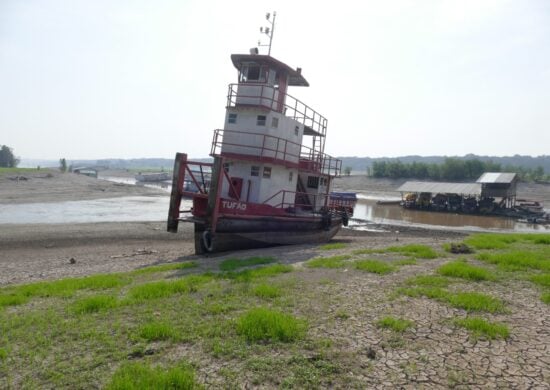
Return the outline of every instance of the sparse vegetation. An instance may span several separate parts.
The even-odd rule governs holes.
[[[438,257],[437,252],[432,248],[430,246],[417,244],[409,244],[411,245],[399,246],[393,246],[386,248],[387,253],[388,252],[398,253],[403,255],[410,256],[417,258],[428,259],[434,259]]]
[[[76,300],[72,306],[72,310],[76,313],[81,314],[98,312],[98,311],[112,308],[116,306],[117,302],[115,296],[105,295],[98,295],[86,297]]]
[[[437,271],[440,274],[444,276],[459,278],[476,281],[480,281],[493,280],[494,278],[487,269],[479,267],[474,266],[469,264],[464,261],[454,261],[446,264],[438,268]]]
[[[380,328],[390,329],[396,332],[402,333],[407,329],[413,326],[413,322],[409,320],[389,316],[382,318],[377,322],[377,326]]]
[[[237,332],[245,337],[249,341],[273,341],[290,342],[302,336],[305,324],[291,315],[261,307],[250,310],[238,319],[237,324]]]
[[[366,260],[359,260],[354,263],[355,268],[359,270],[368,272],[372,273],[383,274],[387,274],[393,272],[396,268],[384,262],[376,260],[368,259]]]
[[[140,268],[131,272],[132,275],[137,275],[153,273],[179,270],[183,270],[196,267],[198,265],[194,262],[190,261],[191,262],[172,263],[155,266],[151,266]]]
[[[165,322],[150,322],[140,327],[138,331],[139,336],[144,339],[148,341],[153,341],[166,340],[171,338],[176,339],[176,332],[173,327],[169,324]]]
[[[110,390],[143,389],[192,389],[201,388],[195,380],[194,376],[194,372],[189,365],[180,364],[180,366],[167,369],[160,367],[150,367],[142,363],[126,363],[119,368],[115,373],[110,384],[106,388]]]
[[[471,331],[475,338],[481,337],[485,337],[489,339],[503,338],[505,339],[509,337],[509,329],[505,324],[497,323],[490,322],[482,318],[478,317],[465,317],[467,318],[455,319],[454,323],[459,326]]]
[[[431,346],[445,341],[457,326],[467,329],[472,338],[505,339],[511,334],[506,324],[463,315],[473,313],[498,313],[513,331],[517,318],[531,322],[529,315],[547,307],[537,299],[550,305],[549,273],[540,268],[549,247],[530,238],[519,238],[498,250],[481,250],[475,256],[485,255],[488,263],[496,264],[511,253],[528,252],[534,261],[521,262],[520,273],[499,273],[492,283],[473,284],[479,280],[492,280],[482,270],[492,269],[475,266],[472,260],[453,260],[447,263],[418,261],[419,267],[401,268],[396,278],[371,276],[372,283],[364,283],[365,271],[385,274],[399,269],[398,265],[416,263],[418,249],[402,251],[379,250],[380,258],[354,257],[344,250],[342,255],[310,260],[303,268],[280,264],[251,264],[254,268],[242,269],[241,262],[231,270],[204,274],[193,262],[162,264],[125,273],[4,287],[0,289],[0,388],[83,388],[92,385],[102,388],[200,388],[194,371],[201,372],[199,380],[216,364],[216,374],[209,378],[208,387],[239,387],[245,381],[256,387],[293,387],[297,388],[360,387],[365,383],[356,382],[356,373],[373,371],[380,348],[404,350],[410,357],[417,333],[410,328],[433,332],[427,324],[437,324],[438,339],[422,339]],[[379,328],[380,343],[358,351],[350,350],[342,338],[358,329],[372,329],[372,325]],[[508,308],[502,300],[502,282],[509,290],[518,287],[518,293],[528,287],[540,289],[534,305],[516,305],[522,297],[506,296],[514,316],[506,316]],[[424,369],[396,356],[396,374]],[[390,296],[395,282],[408,274],[415,275],[402,282],[396,293],[414,298],[396,299]],[[429,317],[421,318],[409,311],[427,304]],[[416,324],[409,320],[389,313],[410,313]],[[345,273],[322,268],[348,266]],[[194,368],[185,362],[177,364],[181,356],[187,356]],[[423,354],[414,361],[430,364]],[[449,321],[449,312],[464,317]],[[517,347],[525,347],[524,340],[517,340]],[[194,267],[191,275],[180,271]],[[468,291],[477,286],[485,292]],[[471,342],[463,346],[470,354]]]

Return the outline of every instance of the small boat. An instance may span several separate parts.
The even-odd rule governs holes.
[[[540,203],[536,201],[520,200],[516,206],[521,209],[526,211],[530,213],[542,214],[544,211],[544,206]]]
[[[324,153],[327,130],[327,119],[305,104],[287,93],[288,87],[309,86],[300,68],[294,69],[270,55],[259,55],[257,49],[252,49],[249,54],[232,54],[231,60],[238,73],[238,83],[229,85],[224,128],[214,131],[210,154],[215,160],[211,163],[189,161],[186,154],[177,152],[174,164],[170,205],[167,224],[168,232],[177,232],[179,222],[193,222],[195,233],[195,252],[199,254],[254,247],[325,242],[331,239],[348,221],[356,201],[351,195],[330,194],[332,179],[341,173],[341,161]],[[182,197],[192,197],[193,207],[188,212],[179,210]]]
[[[159,182],[168,181],[172,178],[170,176],[167,172],[147,173],[143,173],[139,172],[135,177],[136,181],[141,182]]]

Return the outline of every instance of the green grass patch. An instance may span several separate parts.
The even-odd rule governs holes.
[[[503,338],[506,339],[509,337],[509,331],[508,327],[504,324],[499,323],[491,322],[479,317],[468,317],[461,319],[455,319],[454,322],[456,325],[464,328],[472,332],[473,336],[477,338],[482,336],[489,339]]]
[[[403,255],[417,258],[428,259],[434,259],[438,257],[438,253],[432,248],[430,246],[418,244],[411,244],[403,246],[393,246],[386,248],[386,252],[398,253]]]
[[[449,295],[448,292],[438,287],[428,286],[423,287],[416,287],[400,288],[396,291],[401,294],[416,298],[416,297],[420,297],[424,296],[428,298],[433,299],[445,301]]]
[[[330,244],[326,244],[319,247],[320,250],[333,250],[342,249],[346,247],[346,244],[342,243],[328,243]]]
[[[173,327],[169,324],[165,322],[152,322],[142,325],[138,330],[138,335],[142,338],[148,341],[155,341],[171,339],[176,339],[176,332]]]
[[[376,323],[377,327],[387,329],[393,330],[393,331],[402,333],[407,329],[413,326],[413,322],[409,320],[389,316],[382,318]]]
[[[493,280],[494,278],[487,269],[471,265],[463,261],[458,260],[443,265],[436,270],[441,275],[451,277],[459,278],[476,281],[480,281]]]
[[[503,249],[509,246],[509,245],[518,241],[518,236],[513,234],[489,234],[475,234],[468,237],[464,240],[466,244],[477,249]]]
[[[429,287],[438,287],[443,288],[448,287],[451,282],[448,278],[442,276],[436,275],[420,275],[415,277],[410,278],[405,281],[405,284],[410,285]]]
[[[373,249],[358,249],[360,250],[354,250],[352,253],[355,255],[374,254],[377,253],[383,253],[384,251],[385,250]]]
[[[9,294],[0,295],[0,309],[4,307],[11,306],[15,306],[24,304],[28,301],[28,297],[20,293],[7,293]]]
[[[190,366],[182,364],[177,367],[166,369],[159,367],[150,367],[142,363],[126,363],[119,368],[113,376],[111,381],[106,387],[107,390],[153,389],[192,389],[203,388],[196,382],[194,371]]]
[[[166,264],[155,266],[150,266],[138,269],[129,273],[135,275],[147,274],[161,272],[173,271],[178,270],[182,270],[196,267],[198,265],[194,262],[183,262],[179,263],[174,263]]]
[[[227,272],[223,274],[223,276],[236,281],[241,282],[245,282],[252,281],[258,279],[275,276],[284,273],[288,273],[293,271],[293,267],[289,265],[278,264],[274,264],[274,265],[245,270],[237,272]]]
[[[550,288],[550,273],[546,273],[548,274],[544,274],[536,275],[531,277],[531,281],[541,286],[546,288]]]
[[[91,296],[82,298],[77,300],[73,303],[71,307],[72,311],[78,314],[86,314],[98,312],[102,310],[106,310],[115,307],[117,304],[116,298],[112,296],[106,295],[98,295],[96,296]]]
[[[4,348],[0,348],[0,361],[6,360],[8,356],[8,353],[6,349]]]
[[[352,256],[346,255],[340,255],[338,256],[326,257],[316,258],[308,261],[305,265],[310,268],[343,268],[346,264],[346,260]]]
[[[545,303],[550,305],[550,292],[546,292],[541,295],[541,301]]]
[[[107,274],[103,275],[96,275],[80,278],[71,278],[48,282],[41,282],[6,288],[2,290],[11,290],[16,293],[29,297],[67,297],[72,296],[77,290],[103,290],[122,286],[130,282],[130,279],[123,275],[119,274]],[[0,293],[4,292],[0,289]]]
[[[241,259],[233,258],[227,259],[221,262],[219,266],[220,270],[225,271],[233,271],[237,269],[250,266],[267,264],[275,262],[275,259],[272,257],[248,257],[250,258]]]
[[[470,312],[477,311],[483,311],[493,313],[500,313],[505,312],[505,305],[501,300],[485,294],[474,292],[463,292],[451,293],[439,287],[429,286],[422,286],[418,287],[414,287],[398,288],[397,293],[415,298],[424,296],[425,297],[447,303],[453,307],[463,309]]]
[[[354,263],[355,268],[362,271],[379,274],[386,274],[390,273],[395,270],[395,267],[381,261],[375,260],[359,260]]]
[[[196,292],[199,286],[213,279],[213,277],[209,275],[194,275],[170,281],[157,281],[135,286],[130,289],[128,293],[128,298],[138,301],[148,300],[152,299],[165,298],[177,294]]]
[[[550,271],[550,260],[547,251],[519,250],[512,250],[507,252],[495,253],[481,253],[477,255],[476,259],[493,264],[495,264],[501,269],[507,271],[514,271],[532,269],[546,271]]]
[[[454,307],[463,309],[470,312],[475,311],[483,311],[492,313],[505,312],[505,304],[500,300],[491,296],[482,293],[472,292],[460,292],[458,293],[450,294],[447,296],[447,300],[450,305]]]
[[[237,321],[237,332],[251,342],[260,341],[273,341],[290,342],[301,338],[305,329],[305,324],[291,315],[265,308],[259,307],[250,310],[241,316]]]
[[[254,296],[255,295],[262,298],[275,298],[281,295],[281,292],[279,288],[271,285],[265,284],[261,284],[257,286],[253,289]]]

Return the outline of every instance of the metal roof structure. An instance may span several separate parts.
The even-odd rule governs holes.
[[[407,181],[396,190],[400,192],[408,192],[419,193],[423,192],[430,193],[444,193],[451,194],[474,195],[481,195],[481,183],[460,183],[438,182],[429,182]]]
[[[486,172],[475,182],[484,184],[489,183],[496,183],[509,184],[513,182],[517,178],[517,174],[515,173],[490,172]]]

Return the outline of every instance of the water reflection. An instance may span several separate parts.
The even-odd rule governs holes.
[[[101,176],[97,177],[100,179],[109,181],[117,183],[132,185],[141,186],[151,188],[160,189],[169,193],[171,192],[171,183],[167,182],[138,182],[134,177],[129,177],[105,176]]]
[[[540,231],[544,232],[550,230],[550,226],[524,223],[511,218],[473,215],[459,214],[440,212],[433,212],[405,209],[398,205],[378,205],[375,200],[369,199],[359,199],[354,212],[354,219],[362,220],[382,224],[389,224],[413,226],[436,227],[444,228],[451,227],[454,229],[475,230],[504,230],[527,231]]]

